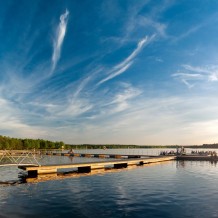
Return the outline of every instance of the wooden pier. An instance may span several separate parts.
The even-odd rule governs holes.
[[[27,178],[39,178],[38,175],[42,176],[47,175],[56,174],[60,174],[62,173],[67,174],[72,172],[75,173],[93,173],[99,170],[105,171],[114,169],[118,169],[130,167],[134,167],[146,164],[155,163],[173,160],[184,161],[205,161],[218,162],[218,157],[215,155],[183,154],[181,155],[166,155],[154,156],[139,154],[116,154],[104,153],[98,154],[94,153],[87,153],[83,152],[79,153],[68,152],[68,153],[61,151],[39,151],[31,150],[33,151],[25,150],[10,151],[5,150],[0,152],[0,160],[4,158],[11,162],[1,166],[10,165],[17,165],[21,169],[27,172]],[[77,157],[96,158],[105,159],[103,160],[94,162],[63,164],[45,165],[41,166],[36,159],[44,155]],[[24,163],[25,160],[29,161],[28,163]]]
[[[125,168],[129,166],[138,165],[142,165],[152,163],[162,162],[165,161],[174,160],[177,158],[174,156],[169,156],[163,157],[163,156],[158,157],[144,158],[130,159],[114,160],[110,161],[100,162],[82,163],[68,164],[53,165],[35,166],[23,166],[21,165],[17,167],[21,169],[27,171],[29,179],[30,178],[35,178],[38,176],[36,175],[45,174],[56,173],[61,169],[70,169],[75,170],[79,173],[88,173],[92,171],[92,170],[101,169],[105,169],[110,167],[116,169]]]

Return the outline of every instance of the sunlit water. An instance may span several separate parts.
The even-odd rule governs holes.
[[[150,148],[146,149],[139,149],[140,148],[136,149],[99,149],[86,149],[78,150],[74,149],[75,153],[80,153],[97,154],[108,154],[133,155],[160,155],[161,152],[165,151],[170,152],[168,151],[172,151],[176,152],[176,149],[174,148],[158,148],[154,149]],[[218,149],[199,149],[185,148],[185,150],[187,153],[191,153],[191,151],[218,151]],[[61,152],[60,150],[59,152]],[[67,152],[66,150],[65,152]]]
[[[169,161],[164,163],[144,166],[131,169],[118,170],[110,173],[80,176],[80,177],[57,180],[53,180],[37,183],[30,183],[8,186],[0,186],[0,217],[75,217],[95,217],[99,218],[108,217],[129,217],[133,218],[142,217],[158,217],[162,218],[166,217],[197,217],[218,217],[218,188],[217,184],[218,180],[218,169],[216,164],[204,161],[200,162],[190,161]],[[8,174],[14,174],[15,168],[11,167]]]

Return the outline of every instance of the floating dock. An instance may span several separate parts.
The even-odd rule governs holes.
[[[73,156],[78,157],[87,157],[104,158],[115,158],[119,159],[124,158],[138,158],[149,157],[153,157],[149,155],[138,155],[122,154],[98,154],[82,153],[64,153],[50,152],[46,152],[45,155],[58,156],[70,156],[75,157]]]
[[[18,168],[27,171],[27,178],[35,178],[39,175],[46,174],[51,174],[58,173],[58,170],[64,169],[69,170],[80,173],[89,173],[93,170],[100,169],[105,169],[112,168],[116,169],[125,168],[129,166],[134,166],[160,162],[172,160],[197,161],[218,161],[218,156],[194,155],[182,155],[174,156],[176,155],[166,156],[158,156],[134,155],[129,155],[107,154],[93,154],[75,153],[69,154],[71,153],[47,153],[47,155],[64,156],[88,157],[106,158],[121,159],[119,160],[111,160],[100,162],[79,163],[69,164],[45,165],[42,166],[38,165],[19,165]]]
[[[129,166],[137,165],[141,165],[166,161],[175,160],[177,156],[160,156],[156,157],[146,158],[128,159],[116,160],[111,161],[99,162],[82,163],[68,164],[53,165],[35,166],[31,166],[19,165],[18,168],[19,168],[26,171],[28,175],[26,176],[29,178],[36,178],[38,175],[43,174],[57,173],[59,169],[70,169],[75,170],[79,173],[88,173],[92,171],[92,170],[101,169],[105,169],[110,167],[116,169],[125,168]]]

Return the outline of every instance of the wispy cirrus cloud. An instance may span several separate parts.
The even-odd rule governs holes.
[[[112,114],[126,110],[132,106],[131,101],[132,101],[139,96],[142,92],[143,91],[139,89],[132,86],[131,84],[127,83],[120,83],[120,85],[122,88],[122,90],[116,93],[115,94],[112,100],[107,103],[106,104],[105,106],[111,106],[112,108],[112,109],[109,107],[109,111],[107,111],[107,114]]]
[[[217,65],[201,66],[182,65],[182,66],[183,69],[171,75],[173,77],[181,81],[182,82],[190,88],[194,87],[196,82],[213,82],[218,81],[218,67]]]
[[[138,42],[137,47],[124,61],[114,67],[114,69],[118,69],[123,67],[125,66],[136,57],[143,47],[144,46],[150,42],[154,39],[155,35],[152,35],[150,38],[147,36]]]
[[[199,22],[194,24],[193,26],[193,24],[189,27],[181,34],[177,36],[173,36],[171,42],[175,43],[179,42],[179,41],[187,38],[199,31],[203,28],[204,28],[212,23],[216,22],[217,24],[217,12],[213,13],[215,14],[212,14],[205,19],[204,20],[200,20]]]
[[[66,9],[65,13],[60,16],[60,22],[57,28],[56,35],[53,44],[52,64],[52,73],[55,70],[57,63],[60,57],[61,49],[64,39],[66,32],[67,26],[69,15],[69,11]]]
[[[168,144],[190,144],[190,142],[200,144],[205,143],[209,141],[213,142],[218,139],[216,133],[218,104],[217,97],[199,96],[194,98],[191,96],[170,96],[150,98],[143,97],[141,98],[137,93],[138,91],[130,85],[123,90],[119,90],[113,97],[111,101],[108,101],[108,98],[104,99],[101,105],[98,104],[94,105],[96,112],[88,119],[80,119],[80,125],[83,131],[82,137],[79,136],[82,134],[77,133],[75,128],[70,129],[65,127],[66,131],[57,132],[58,135],[62,134],[71,135],[80,143],[97,143],[99,136],[102,141],[110,143],[122,143],[129,144],[133,143],[142,144],[163,144],[163,140]],[[112,104],[106,105],[102,104],[107,102]],[[196,127],[200,125],[199,129]],[[166,126],[168,128],[162,128]]]
[[[112,79],[117,76],[123,73],[131,66],[133,62],[132,61],[128,63],[121,68],[117,70],[115,69],[114,69],[110,72],[111,74],[105,78],[101,80],[101,81],[96,84],[98,85],[103,84],[105,82]]]
[[[113,52],[113,50],[116,50],[130,43],[134,43],[138,41],[138,39],[143,37],[146,35],[155,35],[156,39],[168,39],[167,29],[169,24],[160,20],[161,14],[168,8],[172,5],[174,1],[162,1],[162,3],[158,5],[153,6],[152,1],[148,0],[142,1],[138,0],[136,3],[128,5],[125,9],[125,19],[122,20],[122,25],[121,30],[119,34],[113,35],[108,35],[101,38],[102,43],[110,44],[109,53]],[[107,4],[103,3],[103,10],[101,13],[103,16],[103,18],[110,22],[111,19],[118,18],[124,9],[119,7],[121,5],[111,4]],[[152,10],[147,11],[147,8],[144,13],[145,8],[149,7],[150,3]],[[104,15],[106,10],[106,16]],[[110,15],[113,14],[113,16]]]
[[[98,85],[103,84],[105,82],[112,79],[117,76],[123,73],[127,70],[128,70],[130,66],[134,63],[134,58],[138,55],[145,45],[149,44],[155,37],[155,35],[153,35],[150,37],[146,36],[138,42],[136,49],[125,59],[120,63],[114,66],[108,73],[109,75],[105,78],[101,80],[101,81],[96,84]]]
[[[0,132],[8,134],[9,133],[15,136],[23,137],[27,137],[26,136],[27,133],[29,137],[31,137],[35,138],[45,136],[47,132],[44,128],[39,127],[30,125],[24,121],[24,117],[28,116],[19,108],[19,106],[15,102],[5,99],[0,96],[0,115],[1,113],[0,120],[1,125],[0,128]]]
[[[177,42],[184,39],[188,37],[192,34],[196,32],[203,27],[203,24],[202,23],[195,26],[192,26],[191,28],[187,30],[183,33],[177,37],[174,37],[172,40],[173,43]]]

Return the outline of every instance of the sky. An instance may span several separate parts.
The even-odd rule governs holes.
[[[0,2],[0,135],[22,138],[40,138],[74,144],[97,144],[184,145],[210,143],[218,143],[218,0],[207,1],[203,0],[133,0],[54,0],[50,1],[38,0],[9,0]]]

